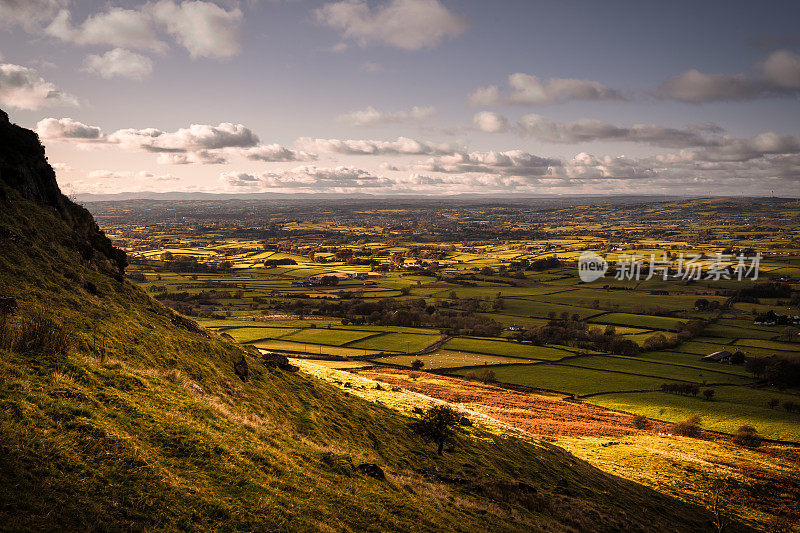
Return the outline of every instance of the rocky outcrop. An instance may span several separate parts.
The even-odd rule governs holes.
[[[11,123],[7,113],[0,108],[0,201],[7,201],[12,189],[22,197],[39,205],[52,208],[71,228],[76,234],[74,246],[84,260],[95,268],[121,280],[127,263],[125,253],[113,246],[111,242],[99,228],[90,213],[84,208],[74,203],[61,193],[56,180],[56,176],[45,155],[45,150],[36,133]],[[5,238],[0,233],[0,239]]]

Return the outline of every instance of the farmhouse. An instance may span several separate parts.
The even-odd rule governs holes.
[[[721,350],[702,357],[701,361],[708,362],[726,363],[730,363],[733,354],[726,350]]]
[[[516,324],[512,324],[507,327],[506,330],[516,332],[525,330],[525,328],[521,326]]]

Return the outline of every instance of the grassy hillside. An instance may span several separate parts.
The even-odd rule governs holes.
[[[6,319],[0,352],[0,530],[144,529],[293,530],[642,530],[706,530],[711,517],[704,511],[603,472],[555,447],[465,428],[442,457],[409,429],[409,417],[347,394],[309,376],[266,366],[258,353],[195,327],[115,274],[113,266],[106,263],[101,234],[76,232],[61,208],[28,199],[0,173],[0,296],[16,299],[18,310]],[[359,472],[361,463],[375,463],[387,473],[383,481]],[[244,355],[250,372],[247,382],[238,377],[233,366]],[[76,245],[88,236],[92,250]]]

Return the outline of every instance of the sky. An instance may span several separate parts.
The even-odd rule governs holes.
[[[20,125],[37,130],[65,193],[170,192],[415,195],[478,194],[492,196],[635,194],[705,196],[800,196],[800,1],[569,1],[343,0],[339,1],[255,0],[100,2],[85,0],[0,0],[0,106]]]

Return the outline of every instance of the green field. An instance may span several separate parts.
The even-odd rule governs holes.
[[[700,415],[703,421],[702,428],[731,433],[743,425],[752,425],[765,437],[783,440],[800,441],[800,414],[787,412],[779,406],[771,410],[766,403],[771,399],[800,401],[799,396],[737,387],[716,387],[713,401],[697,398],[659,392],[641,393],[609,394],[587,398],[587,402],[617,410],[639,414],[667,421],[676,421],[683,420],[693,415]]]
[[[548,364],[534,364],[532,365],[513,365],[498,367],[493,369],[498,380],[502,382],[556,391],[571,394],[581,395],[613,391],[636,390],[657,390],[665,379],[628,375],[615,372],[607,372],[564,365]],[[458,371],[457,374],[463,375],[465,371]]]
[[[557,360],[565,357],[574,355],[574,353],[559,349],[543,346],[536,346],[528,344],[523,344],[511,341],[500,341],[475,338],[469,338],[460,337],[449,340],[443,347],[452,350],[475,352],[485,354],[508,356],[531,359],[550,360]]]
[[[407,352],[415,352],[421,350],[441,339],[441,335],[434,334],[387,333],[382,335],[351,343],[349,347],[367,350],[382,351]]]
[[[403,355],[382,357],[371,360],[377,364],[385,363],[410,367],[412,362],[418,359],[424,362],[423,370],[430,370],[461,367],[467,367],[493,365],[516,364],[521,360],[508,357],[461,352],[449,350],[439,350],[431,354],[419,355]]]

